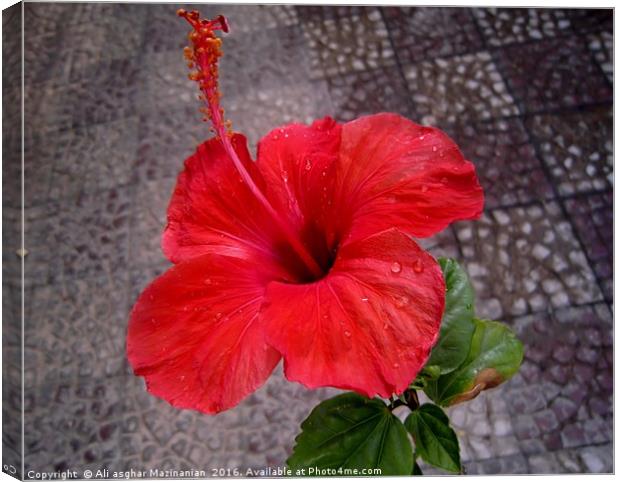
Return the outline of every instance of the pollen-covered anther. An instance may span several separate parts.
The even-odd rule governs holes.
[[[221,15],[212,20],[202,19],[197,11],[188,12],[180,8],[176,13],[185,19],[191,25],[192,29],[188,36],[191,44],[184,48],[184,56],[190,69],[196,68],[189,75],[190,79],[198,82],[202,94],[201,99],[207,104],[206,117],[213,122],[216,132],[220,135],[227,133],[227,126],[224,125],[223,112],[219,104],[221,94],[218,88],[218,61],[222,54],[222,40],[214,34],[218,29],[228,33],[228,25],[225,18]]]
[[[231,120],[226,120],[224,123],[226,128],[227,134],[227,135],[231,136],[233,135],[232,122]]]

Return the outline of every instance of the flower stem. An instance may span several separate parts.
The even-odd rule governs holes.
[[[396,408],[402,406],[407,406],[411,411],[415,411],[420,405],[417,393],[415,389],[407,388],[399,398],[395,399],[390,399],[389,411],[392,411]]]
[[[407,406],[413,411],[415,411],[420,405],[417,393],[417,391],[412,389],[406,389],[403,395],[406,401]]]

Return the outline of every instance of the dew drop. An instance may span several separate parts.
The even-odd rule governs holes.
[[[286,184],[287,181],[288,183],[288,175],[287,171],[282,171],[282,178]]]
[[[205,286],[206,285],[210,285],[212,284],[212,280],[210,278],[206,278],[204,281]]]
[[[393,262],[390,269],[394,273],[400,273],[402,268],[401,264],[398,262]]]
[[[420,273],[423,271],[423,267],[421,262],[420,259],[416,259],[413,265],[413,268],[416,273]]]
[[[362,297],[361,300],[363,302],[368,302],[368,298],[366,297]]]
[[[393,368],[398,368],[400,367],[399,363],[395,362],[393,365]]]
[[[396,306],[399,308],[403,308],[404,306],[408,305],[409,302],[409,298],[406,296],[401,296],[396,298]]]
[[[306,171],[310,171],[312,167],[312,163],[311,163],[310,159],[307,159],[305,165],[305,169]]]
[[[351,336],[351,332],[347,330],[345,330],[344,333],[345,337],[350,338]]]
[[[429,188],[428,187],[427,185],[423,185],[421,188],[421,190],[423,193],[427,192]]]
[[[424,140],[425,136],[424,134],[419,136],[419,140]]]
[[[220,320],[222,318],[223,314],[221,312],[217,312],[219,313],[216,313],[215,318],[216,320]]]
[[[323,177],[326,177],[327,173],[326,171],[323,171],[322,174]]]
[[[438,149],[437,146],[432,146],[432,150],[433,152],[437,152]]]

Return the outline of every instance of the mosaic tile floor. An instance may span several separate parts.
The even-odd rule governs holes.
[[[225,106],[237,129],[247,134],[252,145],[271,127],[294,120],[307,122],[328,114],[342,121],[386,109],[447,130],[476,165],[488,199],[480,221],[459,223],[423,244],[435,254],[456,256],[469,268],[483,315],[504,320],[518,332],[526,346],[524,368],[509,383],[449,412],[460,437],[467,474],[605,472],[612,471],[612,198],[613,176],[612,113],[612,11],[590,10],[253,6],[204,6],[205,15],[224,13],[232,25],[221,67]],[[142,380],[132,376],[125,359],[124,340],[128,312],[141,289],[169,265],[158,248],[167,203],[183,160],[208,133],[197,112],[194,85],[187,80],[182,53],[187,27],[174,14],[178,5],[64,4],[30,3],[25,5],[25,232],[28,254],[25,259],[25,464],[27,470],[246,468],[282,464],[290,452],[299,423],[330,390],[310,391],[284,380],[280,371],[236,409],[214,417],[178,410],[146,394]],[[4,100],[3,227],[4,464],[20,465],[20,279],[19,236],[20,116],[19,7],[3,11]]]

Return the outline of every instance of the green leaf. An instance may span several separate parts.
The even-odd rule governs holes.
[[[414,462],[414,466],[413,468],[412,475],[423,475],[422,471],[418,463],[416,462]]]
[[[426,386],[428,380],[436,380],[440,376],[441,372],[440,367],[435,365],[426,365],[418,374],[413,382],[408,387],[415,390],[423,390]]]
[[[459,445],[455,431],[449,426],[449,419],[440,408],[432,404],[424,404],[409,415],[405,421],[405,426],[414,438],[416,453],[427,463],[451,472],[461,472]]]
[[[431,353],[427,366],[438,366],[442,374],[449,373],[458,367],[465,359],[474,330],[473,318],[474,314],[474,293],[466,272],[462,269],[454,259],[440,258],[439,262],[445,279],[446,289],[445,309],[441,324],[439,339]]]
[[[413,468],[413,450],[405,428],[399,419],[391,413],[385,403],[378,399],[369,399],[354,393],[346,393],[324,401],[314,408],[310,415],[301,425],[302,432],[296,437],[296,445],[291,456],[287,461],[288,466],[294,470],[306,468],[305,475],[322,475],[318,473],[311,473],[310,469],[346,469],[340,475],[362,475],[348,472],[347,469],[360,471],[365,468],[381,468],[381,475],[410,475]]]
[[[457,369],[432,381],[428,381],[425,388],[425,392],[434,402],[444,406],[448,406],[474,398],[483,390],[494,387],[505,381],[517,372],[522,361],[523,355],[523,345],[506,325],[493,321],[474,319],[475,329],[467,357]]]

